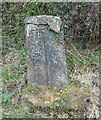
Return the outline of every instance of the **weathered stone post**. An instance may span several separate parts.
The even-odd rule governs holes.
[[[61,20],[59,17],[42,15],[40,16],[38,16],[26,17],[24,22],[26,26],[26,40],[27,54],[28,72],[28,82],[29,84],[46,85],[56,85],[67,84],[67,77],[66,60],[65,55],[63,35],[60,31]]]

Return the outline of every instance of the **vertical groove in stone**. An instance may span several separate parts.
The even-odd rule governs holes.
[[[44,47],[45,59],[45,65],[46,75],[47,79],[46,77],[47,82],[46,80],[47,84],[48,87],[48,68],[47,70],[48,64],[46,63],[48,63],[47,59],[46,46],[46,40],[45,38],[44,41]],[[46,32],[44,32],[45,36],[46,39],[46,33]]]

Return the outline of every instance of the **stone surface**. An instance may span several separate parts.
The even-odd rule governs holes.
[[[38,86],[40,87],[32,86],[33,85],[27,87],[27,89],[26,87],[24,91],[26,91],[22,97],[22,103],[31,103],[35,106],[37,106],[46,107],[47,110],[47,107],[52,107],[51,105],[54,104],[55,104],[55,105],[60,103],[60,101],[64,98],[65,103],[64,108],[64,109],[68,109],[66,110],[71,109],[75,110],[78,109],[82,109],[83,106],[81,106],[85,103],[84,101],[88,98],[89,94],[85,92],[79,90],[81,89],[78,87],[72,86],[68,87],[67,86],[64,90],[62,86],[60,91],[56,90],[58,89],[54,90],[53,88],[49,88],[44,86]],[[66,95],[65,99],[62,94],[63,91],[65,91]]]
[[[36,16],[26,17],[24,21],[27,25],[27,22],[29,24],[33,24],[40,25],[38,24],[43,25],[44,23],[44,25],[48,24],[52,30],[53,30],[58,33],[60,32],[61,19],[59,17],[53,16],[49,16],[44,15],[40,16]]]
[[[28,83],[30,84],[49,85],[57,84],[55,85],[67,84],[67,73],[66,62],[64,46],[63,35],[60,31],[60,29],[61,21],[59,17],[42,15],[44,16],[34,16],[25,18],[26,30],[26,43],[27,51],[28,69]]]

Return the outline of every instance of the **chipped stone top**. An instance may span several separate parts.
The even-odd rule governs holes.
[[[55,16],[39,15],[41,16],[35,16],[27,17],[24,19],[24,23],[27,24],[29,24],[40,25],[38,24],[43,25],[47,25],[48,24],[52,30],[53,30],[58,33],[60,32],[61,20],[59,17]]]

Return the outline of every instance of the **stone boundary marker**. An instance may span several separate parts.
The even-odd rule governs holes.
[[[42,15],[40,16],[36,16],[26,17],[24,21],[26,29],[26,39],[27,55],[28,73],[28,84],[45,85],[58,85],[67,84],[67,75],[66,60],[64,46],[63,34],[62,33],[60,30],[61,23],[61,19],[60,18],[55,16],[50,16]]]

